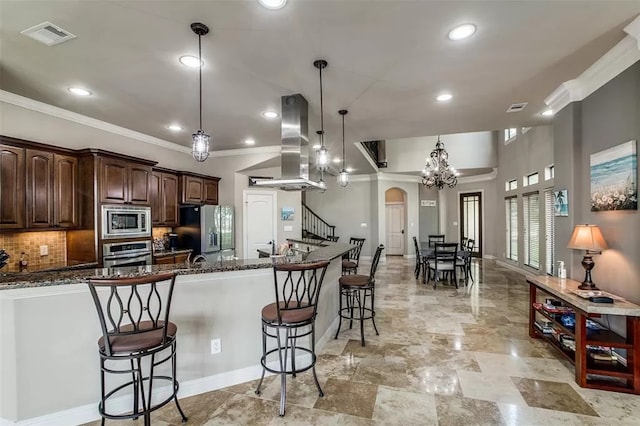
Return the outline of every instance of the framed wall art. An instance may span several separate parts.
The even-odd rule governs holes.
[[[568,191],[565,189],[563,189],[558,191],[554,191],[554,215],[557,216],[564,217],[568,216]]]
[[[637,154],[636,141],[630,141],[590,155],[591,211],[632,210],[637,210]]]

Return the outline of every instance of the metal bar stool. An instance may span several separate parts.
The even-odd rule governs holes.
[[[151,425],[150,414],[173,399],[184,423],[187,419],[179,404],[177,396],[179,384],[176,378],[176,342],[177,326],[168,320],[176,273],[164,273],[137,277],[115,278],[93,278],[88,280],[88,285],[98,313],[102,335],[98,341],[100,361],[101,400],[98,407],[103,426],[106,419],[136,419],[142,415],[145,426]],[[111,399],[128,392],[132,394],[132,411],[124,413],[109,412],[106,406]],[[172,390],[170,394],[158,402],[152,400],[153,390],[158,383],[170,383]],[[116,385],[108,386],[106,375],[131,375],[131,379],[122,384],[116,379]],[[169,375],[159,374],[155,369],[166,362],[170,362]]]
[[[320,397],[324,396],[318,380],[315,368],[316,357],[315,350],[315,322],[318,300],[325,273],[329,262],[325,260],[313,263],[287,264],[275,264],[274,271],[275,302],[263,307],[262,312],[262,338],[263,354],[261,358],[261,364],[263,368],[261,379],[255,392],[260,395],[260,390],[266,371],[281,375],[281,388],[279,412],[280,417],[285,415],[286,390],[286,378],[287,374],[294,376],[311,368]],[[309,347],[301,347],[299,339],[309,336]],[[267,338],[275,339],[275,348],[267,349]],[[310,357],[310,361],[299,364],[305,355]],[[271,355],[277,353],[277,358]]]
[[[359,265],[359,259],[363,245],[366,239],[362,238],[351,237],[349,243],[350,244],[356,246],[348,252],[346,259],[343,259],[342,264],[342,273],[343,275],[352,273],[357,274],[357,270]]]
[[[374,307],[375,297],[375,274],[384,245],[377,246],[377,248],[373,259],[369,275],[344,275],[339,278],[340,293],[339,312],[339,325],[335,337],[336,340],[340,331],[342,318],[350,320],[350,324],[349,328],[352,328],[353,320],[360,321],[361,345],[365,347],[364,328],[364,320],[371,319],[377,336],[379,333],[375,323],[375,311]],[[367,307],[367,298],[370,298],[370,305]],[[346,308],[343,304],[343,297],[346,302]]]

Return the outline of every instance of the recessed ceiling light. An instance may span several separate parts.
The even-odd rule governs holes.
[[[315,150],[317,150],[321,148],[321,145],[320,144],[316,144],[315,146],[314,144],[312,148]]]
[[[262,5],[264,7],[272,10],[279,9],[283,8],[286,4],[288,0],[258,0],[258,3]]]
[[[195,68],[202,67],[205,63],[202,61],[197,57],[189,55],[185,55],[180,57],[179,60],[182,64],[186,66],[191,68]]]
[[[279,115],[277,112],[273,111],[264,111],[262,114],[263,117],[269,119],[273,119],[278,117]]]
[[[255,140],[251,138],[246,138],[248,139],[245,139],[244,143],[248,145],[253,145],[255,144]]]
[[[347,169],[346,167],[346,171],[349,173],[352,173],[353,172],[353,168],[349,167]]]
[[[68,88],[68,91],[76,95],[81,96],[90,96],[92,93],[88,90],[83,88],[77,87],[72,87]]]
[[[465,39],[473,35],[476,31],[476,26],[472,24],[464,24],[455,27],[449,32],[448,37],[451,40],[456,41],[460,40]]]
[[[437,101],[443,102],[451,100],[453,96],[449,93],[444,93],[436,97]]]
[[[337,157],[336,156],[333,160],[334,163],[340,163],[341,161],[341,159]]]
[[[552,109],[548,109],[544,111],[540,114],[543,116],[551,116],[553,115],[553,111]]]
[[[172,124],[166,127],[168,128],[168,129],[175,132],[183,130],[184,129],[180,126],[176,124]]]

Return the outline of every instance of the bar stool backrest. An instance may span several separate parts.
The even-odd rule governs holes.
[[[313,309],[313,319],[316,315],[318,299],[323,281],[329,261],[320,261],[313,263],[287,264],[278,264],[274,266],[274,280],[276,299],[276,306],[278,319],[278,323],[282,325],[282,314],[288,311],[291,312]],[[279,286],[278,277],[278,272],[285,272],[286,274]]]
[[[444,243],[445,241],[445,235],[429,235],[428,238],[428,244],[430,248],[435,246],[436,243]]]
[[[91,278],[87,282],[96,307],[103,335],[104,349],[107,356],[113,356],[112,344],[114,340],[121,336],[150,332],[156,330],[162,330],[162,345],[172,338],[167,339],[167,329],[169,325],[169,315],[176,274],[172,272],[167,273],[135,277],[113,278]],[[158,283],[169,281],[168,289],[159,288]],[[107,291],[99,291],[99,288],[107,288]]]
[[[384,245],[380,244],[377,248],[373,258],[371,267],[370,272],[370,280],[371,284],[375,284],[375,275],[379,262],[381,256],[381,252],[384,250]]]
[[[348,252],[349,260],[354,261],[355,261],[356,265],[359,265],[359,259],[361,252],[363,246],[365,241],[365,238],[361,238],[351,237],[350,240],[349,244],[357,246]]]

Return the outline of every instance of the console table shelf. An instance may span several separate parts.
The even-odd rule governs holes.
[[[533,338],[543,338],[574,364],[576,382],[583,387],[612,391],[640,394],[640,306],[619,299],[612,304],[597,304],[580,297],[574,293],[580,283],[572,280],[545,276],[526,276],[530,290],[529,335]],[[587,333],[587,318],[599,318],[603,315],[624,317],[626,321],[626,338],[610,330],[599,330]],[[561,301],[563,306],[570,307],[575,315],[575,328],[565,326],[559,319],[560,314],[553,315],[533,303],[539,303],[545,296]],[[588,347],[598,346],[613,349],[626,349],[626,364],[594,360],[590,355]],[[552,323],[553,328],[575,340],[575,351],[565,346],[551,334],[545,333],[535,325],[538,317]]]

